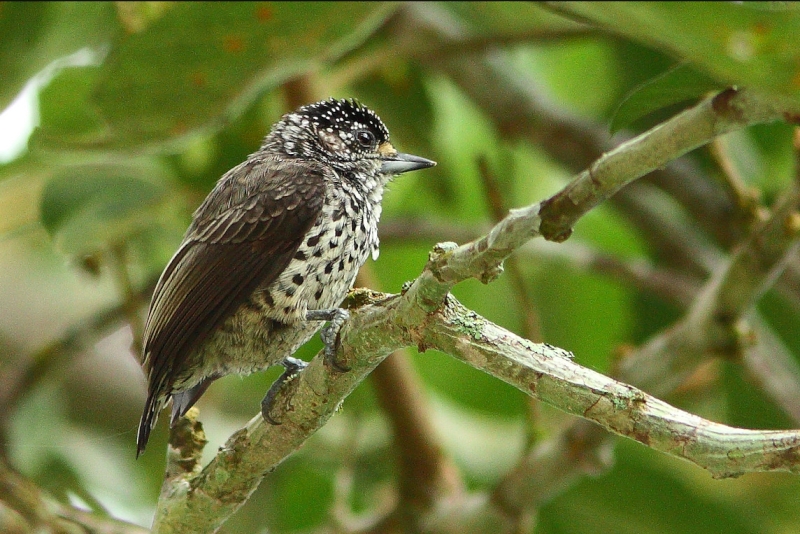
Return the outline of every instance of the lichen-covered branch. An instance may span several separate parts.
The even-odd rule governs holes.
[[[779,470],[800,473],[800,430],[780,431],[745,430],[711,422],[673,407],[637,389],[574,363],[567,351],[545,344],[534,344],[484,319],[465,308],[452,298],[448,298],[446,306],[422,329],[423,341],[536,397],[567,412],[595,422],[610,432],[630,438],[662,452],[686,459],[709,471],[717,478],[737,476],[746,472]]]
[[[163,489],[156,513],[153,530],[158,533],[213,532],[245,502],[267,473],[296,450],[333,415],[346,396],[391,352],[409,344],[402,342],[408,336],[391,317],[397,311],[399,298],[392,296],[360,294],[355,301],[372,303],[365,309],[354,313],[349,322],[348,334],[337,356],[338,364],[350,371],[342,372],[329,366],[321,356],[314,358],[302,373],[283,388],[275,398],[273,416],[280,425],[265,423],[260,413],[249,422],[246,427],[233,434],[212,461],[198,474],[189,473],[182,477],[165,482],[173,489]]]
[[[693,461],[719,477],[734,476],[748,471],[797,470],[799,433],[740,430],[718,425],[678,410],[636,389],[573,363],[561,349],[525,341],[459,306],[448,294],[453,285],[472,276],[488,283],[502,271],[502,261],[528,240],[543,233],[553,240],[565,240],[577,219],[635,179],[727,131],[779,119],[786,110],[776,103],[746,91],[729,90],[705,101],[606,154],[559,193],[542,203],[513,210],[484,237],[465,245],[446,244],[436,247],[424,272],[399,296],[359,293],[354,297],[352,318],[341,330],[342,347],[337,355],[340,365],[352,369],[344,374],[328,366],[319,356],[277,396],[275,414],[281,425],[266,425],[259,415],[231,437],[214,460],[198,474],[190,473],[167,482],[156,516],[156,532],[214,531],[250,496],[266,473],[289,455],[329,419],[346,396],[392,351],[405,346],[436,348],[500,378],[561,409],[597,423],[612,432],[635,439],[658,450]],[[781,257],[786,247],[769,247]],[[766,265],[769,273],[776,265]]]
[[[344,330],[339,362],[353,369],[345,374],[326,367],[323,357],[316,357],[305,371],[278,395],[275,413],[282,424],[270,425],[258,416],[231,437],[214,460],[199,473],[171,480],[171,490],[162,492],[154,532],[181,532],[190,527],[196,532],[212,532],[243,503],[265,475],[323,425],[349,393],[388,353],[401,346],[434,347],[505,381],[523,391],[561,409],[594,422],[612,432],[636,440],[662,452],[686,459],[710,471],[714,477],[729,477],[752,471],[800,471],[800,431],[763,431],[734,429],[681,411],[637,389],[572,362],[570,353],[549,345],[532,343],[482,318],[450,297],[433,313],[424,313],[413,293],[390,296],[361,291],[354,298],[360,303]]]

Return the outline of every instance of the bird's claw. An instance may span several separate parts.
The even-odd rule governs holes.
[[[309,310],[306,315],[306,320],[319,320],[328,321],[328,324],[321,329],[320,333],[320,337],[324,344],[324,356],[327,363],[335,369],[341,372],[348,372],[350,368],[340,363],[336,358],[336,350],[338,342],[338,337],[343,324],[348,320],[350,315],[347,310],[340,308],[325,310]]]
[[[308,365],[305,361],[292,357],[287,357],[280,364],[286,369],[272,385],[266,394],[261,404],[261,410],[263,419],[267,422],[273,425],[280,425],[281,422],[273,418],[270,413],[275,397],[283,386],[292,380]]]

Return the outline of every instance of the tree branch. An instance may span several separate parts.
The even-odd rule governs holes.
[[[757,227],[752,233],[734,252],[729,261],[721,265],[697,297],[684,319],[663,333],[655,337],[644,347],[621,363],[621,372],[625,379],[661,396],[675,388],[699,362],[702,355],[709,352],[737,355],[748,342],[749,328],[741,320],[743,316],[781,273],[786,263],[796,253],[800,228],[796,222],[800,200],[800,193],[794,185],[776,205],[770,218]]]
[[[196,476],[187,476],[163,491],[155,521],[156,532],[176,532],[190,528],[200,532],[213,531],[249,497],[266,473],[299,447],[330,418],[344,398],[391,352],[403,346],[416,346],[421,350],[435,347],[493,375],[565,411],[592,420],[612,432],[636,439],[655,449],[693,461],[718,477],[733,476],[749,471],[797,470],[800,435],[796,432],[768,432],[733,429],[684,413],[638,390],[572,363],[563,350],[547,345],[536,345],[492,324],[458,304],[448,293],[453,284],[473,276],[487,283],[501,272],[504,259],[546,226],[552,238],[565,239],[577,219],[626,184],[720,134],[758,122],[779,119],[785,110],[746,91],[725,91],[606,154],[559,193],[542,203],[514,210],[484,237],[461,247],[448,243],[436,247],[424,272],[400,295],[390,296],[365,292],[356,293],[350,304],[355,309],[340,333],[342,344],[336,359],[351,371],[344,374],[328,367],[320,355],[276,396],[276,416],[283,424],[269,426],[258,416],[231,437],[214,460]]]
[[[430,410],[421,381],[414,368],[406,348],[391,353],[369,376],[374,386],[375,395],[392,428],[398,460],[398,502],[391,520],[402,525],[401,531],[417,530],[416,519],[436,505],[443,498],[463,493],[464,489],[457,468],[445,452],[430,418]],[[356,282],[357,286],[378,288],[378,282],[368,263],[360,269]],[[372,530],[376,532],[386,532],[385,523]]]
[[[436,342],[438,348],[474,367],[484,371],[571,414],[593,421],[609,431],[635,440],[661,452],[686,459],[711,472],[715,478],[738,476],[746,472],[779,470],[800,473],[800,430],[784,431],[767,431],[739,429],[708,421],[673,407],[629,385],[617,381],[572,362],[569,353],[546,344],[533,344],[481,318],[449,297],[445,307],[426,326],[424,337]]]
[[[28,479],[10,468],[4,461],[0,461],[0,532],[79,532],[89,534],[146,534],[146,529],[126,522],[75,508],[59,502]]]
[[[549,345],[532,343],[482,318],[449,296],[434,313],[427,313],[419,293],[409,291],[402,295],[385,295],[364,291],[355,294],[356,307],[342,333],[342,345],[337,354],[339,361],[353,370],[343,374],[327,368],[324,359],[319,354],[304,372],[277,396],[275,413],[283,423],[277,426],[265,423],[259,415],[231,437],[214,460],[197,475],[167,482],[173,489],[162,491],[154,532],[181,532],[190,527],[197,532],[212,532],[256,489],[264,475],[300,446],[317,429],[323,425],[349,393],[386,355],[401,346],[435,347],[526,392],[569,413],[591,420],[613,433],[629,437],[665,453],[688,460],[710,471],[714,477],[730,477],[753,471],[800,471],[800,431],[762,431],[737,429],[708,421],[677,409],[641,391],[572,362],[570,353]]]

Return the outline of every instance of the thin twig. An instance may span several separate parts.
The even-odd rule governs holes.
[[[532,299],[519,264],[515,257],[510,257],[505,263],[505,271],[509,277],[514,290],[514,295],[516,299],[520,314],[524,317],[523,326],[523,336],[533,341],[542,341],[541,322],[535,304]],[[495,223],[503,219],[507,213],[508,208],[504,199],[496,176],[490,169],[486,157],[480,157],[477,162],[487,201]]]
[[[722,172],[722,183],[733,203],[738,209],[738,217],[750,224],[759,219],[760,193],[756,188],[748,187],[739,169],[736,165],[730,153],[730,140],[724,136],[716,138],[709,146],[709,151]]]

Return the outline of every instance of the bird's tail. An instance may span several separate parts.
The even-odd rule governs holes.
[[[157,421],[159,413],[164,406],[166,401],[165,397],[150,393],[147,398],[143,413],[139,424],[137,440],[137,459],[144,452],[152,429],[155,425]]]

